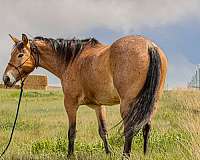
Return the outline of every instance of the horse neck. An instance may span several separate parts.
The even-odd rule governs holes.
[[[65,64],[61,62],[61,61],[53,49],[48,45],[45,42],[37,41],[35,44],[37,47],[40,53],[39,58],[39,67],[41,67],[49,71],[55,75],[59,78],[61,79],[65,68]]]

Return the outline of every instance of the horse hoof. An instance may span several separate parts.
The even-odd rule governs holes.
[[[77,160],[76,155],[74,154],[67,154],[67,159],[72,160]]]
[[[109,151],[106,151],[106,155],[109,156],[113,155],[112,154],[111,150],[107,150]]]
[[[122,159],[123,160],[130,160],[130,156],[126,154],[123,154]]]

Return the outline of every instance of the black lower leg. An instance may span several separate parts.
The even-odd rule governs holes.
[[[129,133],[128,135],[125,129],[125,141],[123,155],[127,157],[130,157],[132,143],[133,137],[133,133]]]
[[[144,126],[143,131],[144,145],[144,149],[143,147],[144,151],[144,155],[145,154],[147,153],[148,145],[148,141],[150,134],[151,127],[150,123],[148,123]]]
[[[76,136],[76,124],[74,124],[70,126],[68,132],[68,156],[72,155],[74,152],[74,143]]]
[[[99,134],[102,140],[103,140],[105,151],[107,154],[111,153],[109,146],[109,144],[107,138],[107,133],[105,121],[100,119],[99,130]]]

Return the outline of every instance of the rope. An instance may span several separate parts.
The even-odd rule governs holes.
[[[7,145],[2,153],[1,152],[0,159],[4,158],[3,157],[3,156],[9,147],[12,140],[13,135],[15,128],[18,117],[20,106],[22,96],[23,92],[24,80],[21,81],[20,92],[19,99],[17,107],[16,114],[12,129],[10,136],[10,138]]]

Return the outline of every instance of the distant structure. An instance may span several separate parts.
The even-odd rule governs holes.
[[[195,71],[194,75],[193,75],[191,80],[187,85],[188,88],[199,89],[200,89],[200,64],[198,64]]]
[[[29,75],[25,81],[24,86],[25,89],[38,90],[47,90],[48,88],[48,77],[45,75]],[[17,84],[12,87],[12,88],[19,89],[20,87],[21,86]],[[0,83],[0,88],[5,88],[4,84],[2,83]]]
[[[47,76],[43,75],[29,75],[25,81],[24,86],[25,89],[29,89],[42,90],[47,90],[48,84],[48,80]]]

